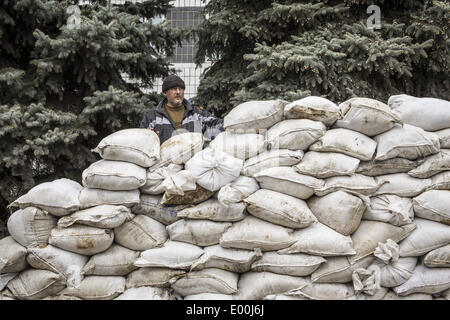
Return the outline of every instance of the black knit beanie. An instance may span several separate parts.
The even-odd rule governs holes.
[[[162,86],[162,92],[164,92],[172,88],[177,87],[177,86],[182,88],[185,89],[185,84],[183,80],[178,76],[174,75],[170,75],[164,79]]]

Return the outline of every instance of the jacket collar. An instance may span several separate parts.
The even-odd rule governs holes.
[[[166,117],[168,117],[167,110],[166,112],[165,106],[167,102],[167,98],[162,99],[158,105],[157,104],[156,111],[159,113],[165,116]],[[188,100],[184,98],[183,101],[183,103],[185,107],[185,116],[193,110],[193,108],[191,104]]]

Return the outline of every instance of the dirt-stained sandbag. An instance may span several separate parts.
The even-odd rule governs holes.
[[[284,109],[284,114],[286,119],[308,119],[322,122],[327,126],[331,126],[341,115],[339,107],[333,102],[325,98],[317,96],[310,96],[304,98],[293,101],[287,104]]]

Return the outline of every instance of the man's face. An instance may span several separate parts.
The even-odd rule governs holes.
[[[177,107],[179,107],[183,104],[184,94],[184,89],[180,87],[176,86],[178,87],[171,88],[164,92],[164,94],[167,98],[169,107],[170,106]]]

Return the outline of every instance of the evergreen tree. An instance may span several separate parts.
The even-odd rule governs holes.
[[[375,1],[371,0],[317,1],[267,0],[257,1],[211,0],[205,7],[204,12],[207,18],[198,28],[199,48],[195,62],[200,63],[208,59],[213,62],[212,66],[205,72],[199,86],[196,100],[223,115],[238,103],[252,100],[282,98],[290,102],[310,95],[324,96],[337,104],[355,96],[363,96],[386,102],[390,95],[403,93],[419,96],[428,96],[450,100],[450,82],[448,77],[450,57],[448,50],[450,4],[446,1]]]
[[[138,127],[141,116],[157,103],[161,96],[155,92],[145,93],[143,87],[151,89],[156,78],[167,76],[172,70],[168,60],[177,44],[181,43],[181,33],[171,29],[165,24],[152,24],[152,18],[166,13],[170,7],[169,0],[150,0],[139,3],[126,3],[122,6],[111,5],[106,1],[93,1],[88,5],[73,7],[78,1],[14,0],[1,0],[0,11],[0,207],[4,221],[6,216],[6,205],[39,183],[65,177],[81,182],[81,172],[99,157],[90,151],[101,139],[115,131],[126,128]]]

